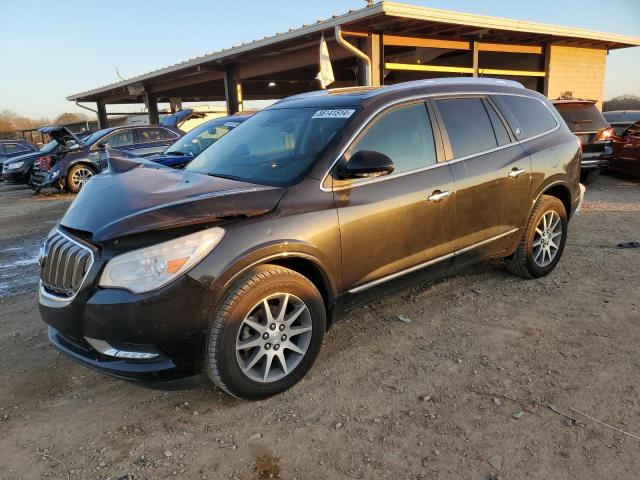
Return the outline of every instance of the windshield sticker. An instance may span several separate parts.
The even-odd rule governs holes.
[[[233,122],[229,121],[224,123],[224,126],[231,127],[233,128],[238,126],[241,123],[237,122]]]
[[[349,118],[356,111],[353,109],[334,109],[330,110],[319,110],[310,118],[314,119],[319,118],[328,118],[332,119],[339,118]]]

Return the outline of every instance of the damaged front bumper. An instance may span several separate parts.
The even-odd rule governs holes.
[[[59,170],[52,170],[46,171],[38,170],[34,170],[31,177],[31,184],[34,189],[36,194],[40,192],[40,190],[46,187],[53,187],[60,188],[61,185],[60,180]]]

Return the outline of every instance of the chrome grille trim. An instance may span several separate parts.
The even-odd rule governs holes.
[[[48,299],[61,302],[70,302],[81,288],[94,262],[94,258],[92,250],[59,230],[57,230],[45,240],[43,247],[47,254],[43,259],[40,275],[40,294]]]

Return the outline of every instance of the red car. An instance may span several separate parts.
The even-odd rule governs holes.
[[[613,136],[612,141],[613,157],[609,163],[609,169],[615,171],[627,174],[636,177],[640,177],[640,120],[625,128],[619,135]]]

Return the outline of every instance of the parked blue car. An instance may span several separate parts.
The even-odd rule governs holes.
[[[203,123],[187,133],[160,154],[149,156],[147,159],[166,166],[179,169],[185,166],[207,148],[231,130],[250,117],[250,115],[233,115],[214,119]]]
[[[77,193],[92,176],[102,171],[107,165],[105,145],[133,156],[149,156],[163,151],[183,134],[175,127],[152,125],[150,126],[130,126],[102,129],[81,140],[65,127],[53,126],[40,129],[41,132],[49,135],[57,145],[52,153],[40,159],[36,165],[32,165],[31,183],[37,191],[46,186],[56,186]]]
[[[3,163],[7,160],[29,153],[36,152],[38,149],[34,145],[27,141],[23,140],[0,140],[0,174],[3,168]]]

